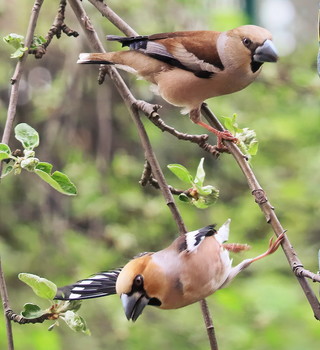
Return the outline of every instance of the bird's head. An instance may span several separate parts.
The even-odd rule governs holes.
[[[226,32],[227,40],[225,43],[229,48],[229,52],[232,57],[237,57],[237,62],[245,62],[250,59],[251,63],[251,68],[253,73],[259,70],[259,69],[264,62],[276,62],[278,59],[278,55],[277,50],[272,40],[272,34],[267,29],[253,25],[244,25]]]
[[[159,298],[158,291],[161,290],[160,286],[160,282],[157,275],[157,269],[151,258],[151,254],[147,254],[140,257],[138,257],[130,261],[122,270],[117,279],[116,286],[116,293],[120,296],[126,316],[128,320],[136,321],[141,314],[146,305],[160,306],[161,302]]]

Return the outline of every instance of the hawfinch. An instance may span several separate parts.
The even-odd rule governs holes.
[[[153,91],[161,95],[163,99],[175,106],[183,107],[182,114],[189,114],[192,121],[197,124],[216,134],[221,145],[221,139],[236,140],[228,131],[220,132],[200,120],[200,107],[204,100],[213,97],[232,93],[241,90],[250,84],[259,75],[263,62],[276,62],[278,58],[277,51],[272,41],[272,36],[269,31],[261,27],[253,25],[245,25],[224,32],[212,31],[184,31],[156,34],[148,36],[125,37],[110,35],[106,37],[110,41],[118,41],[124,46],[128,46],[130,50],[104,53],[81,53],[77,63],[88,64],[108,64],[113,65],[117,68],[133,73],[153,84]]]
[[[183,307],[196,302],[212,294],[217,290],[224,287],[240,272],[254,262],[274,252],[282,241],[283,235],[279,236],[275,242],[271,240],[267,251],[257,257],[245,260],[232,268],[232,261],[229,256],[229,250],[236,252],[248,249],[248,245],[238,244],[224,244],[228,238],[230,218],[217,232],[212,225],[179,236],[169,247],[154,253],[143,253],[131,260],[122,268],[96,274],[89,278],[79,281],[72,285],[59,288],[55,298],[61,300],[77,300],[95,298],[115,294],[120,296],[126,316],[128,320],[136,321],[139,316],[147,305],[157,306],[162,309],[174,309]]]

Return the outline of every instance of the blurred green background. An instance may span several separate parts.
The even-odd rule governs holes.
[[[12,308],[18,312],[26,302],[42,303],[17,277],[19,272],[30,272],[47,278],[59,285],[68,284],[95,272],[121,266],[137,252],[158,250],[168,245],[177,236],[177,229],[159,191],[149,187],[142,189],[138,182],[143,169],[144,155],[135,129],[124,104],[108,79],[102,87],[96,84],[98,66],[76,66],[77,54],[91,50],[70,8],[68,8],[66,23],[81,34],[78,38],[54,39],[42,60],[29,56],[22,80],[16,122],[26,122],[39,131],[42,142],[36,150],[39,158],[68,174],[78,187],[79,196],[72,198],[61,195],[29,173],[8,177],[0,182],[0,251]],[[209,105],[218,116],[230,116],[237,112],[240,126],[255,129],[259,142],[259,152],[252,162],[252,167],[275,209],[305,267],[314,272],[318,270],[320,199],[320,157],[319,80],[316,70],[318,1],[267,0],[263,1],[181,0],[156,1],[128,0],[124,2],[113,0],[107,3],[140,34],[180,30],[207,29],[223,30],[247,23],[263,25],[272,31],[282,57],[277,64],[266,64],[258,80],[242,92],[209,100]],[[278,251],[274,256],[259,262],[238,277],[231,285],[208,298],[220,348],[236,350],[248,349],[263,350],[274,348],[285,350],[318,349],[320,338],[319,326],[282,252]],[[26,326],[13,325],[16,350],[105,349],[208,349],[208,342],[198,304],[174,311],[163,311],[148,307],[135,325],[126,321],[118,296],[84,302],[80,314],[84,316],[92,333],[91,337],[72,332],[63,324],[52,332],[46,332],[50,323]],[[232,157],[224,154],[217,161],[195,146],[162,133],[144,118],[144,122],[162,168],[169,183],[179,188],[181,184],[165,166],[171,163],[179,163],[195,171],[201,157],[205,157],[206,182],[220,188],[220,198],[216,205],[206,210],[199,210],[181,202],[177,204],[190,231],[212,223],[222,224],[228,217],[232,218],[230,242],[249,243],[253,250],[234,256],[234,263],[265,251],[272,232],[251,195],[245,180]],[[162,104],[161,117],[182,132],[203,133],[202,129],[194,125],[174,107],[170,106],[149,91],[148,84],[124,73],[121,73],[137,98]],[[0,5],[0,33],[2,37],[10,33],[25,34],[33,1],[2,1]],[[11,78],[16,62],[9,58],[12,48],[0,41],[0,133],[5,124]],[[105,43],[104,35],[120,33],[87,2],[82,2],[107,49],[118,49],[120,45]],[[59,1],[46,1],[41,11],[36,34],[45,36],[52,23]],[[7,347],[2,313],[0,319],[0,349]],[[9,146],[14,149],[20,146],[12,137]],[[314,285],[315,293],[319,295],[319,286]]]

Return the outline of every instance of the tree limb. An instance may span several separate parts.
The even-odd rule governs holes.
[[[145,156],[151,167],[152,172],[158,183],[166,203],[170,209],[174,219],[178,227],[180,234],[185,234],[187,230],[169,189],[159,164],[153,150],[147,134],[139,115],[139,110],[137,105],[137,101],[132,94],[117,71],[117,70],[112,67],[107,67],[106,71],[112,80],[118,91],[126,104],[130,114],[137,128],[139,135],[145,154]],[[93,49],[98,48],[100,52],[105,52],[104,48],[99,40],[97,35],[90,23],[90,30],[87,29],[88,25],[86,25],[82,19],[83,18],[90,22],[86,14],[79,0],[68,0],[79,21],[87,37],[89,42]],[[211,350],[218,350],[217,343],[214,331],[214,328],[209,325],[209,319],[212,325],[212,319],[205,300],[204,299],[201,303],[202,311],[206,324]],[[119,20],[119,16],[112,16],[112,20],[108,17],[110,21],[114,20],[117,24],[126,25],[126,34],[136,35],[129,26],[127,26],[125,22]],[[88,0],[97,7],[102,5],[100,1],[94,1]],[[104,4],[104,9],[108,8],[108,14],[111,10]]]
[[[14,350],[14,346],[12,328],[11,322],[9,318],[7,316],[7,311],[10,310],[10,306],[9,301],[6,285],[3,270],[2,271],[1,257],[0,260],[0,293],[2,301],[3,306],[4,318],[5,318],[6,330],[8,346],[8,350]]]

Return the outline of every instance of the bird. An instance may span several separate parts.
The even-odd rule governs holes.
[[[234,243],[225,243],[228,239],[229,234],[230,218],[217,231],[213,224],[179,236],[166,248],[156,252],[148,252],[142,253],[130,260],[124,267],[99,273],[70,285],[58,288],[55,300],[79,300],[95,298],[116,294],[120,297],[126,318],[135,322],[146,306],[150,305],[163,309],[175,309],[187,306],[203,299],[229,284],[239,273],[253,263],[275,252],[284,238],[284,234],[280,235],[274,242],[271,238],[267,251],[257,257],[244,260],[232,268],[232,260],[229,256],[229,251],[237,252],[249,249],[249,245]]]
[[[224,148],[221,140],[238,141],[229,131],[219,131],[201,120],[201,104],[209,98],[233,93],[242,90],[256,79],[264,62],[276,62],[278,58],[277,50],[272,40],[272,35],[267,29],[254,25],[244,25],[224,32],[206,30],[190,31],[181,31],[141,36],[125,37],[113,35],[108,35],[107,40],[120,42],[124,48],[129,46],[129,50],[103,53],[81,53],[77,62],[81,64],[107,64],[134,74],[151,83],[153,92],[160,94],[163,99],[174,106],[182,107],[181,114],[189,114],[191,121],[203,127],[217,136],[218,147]]]

